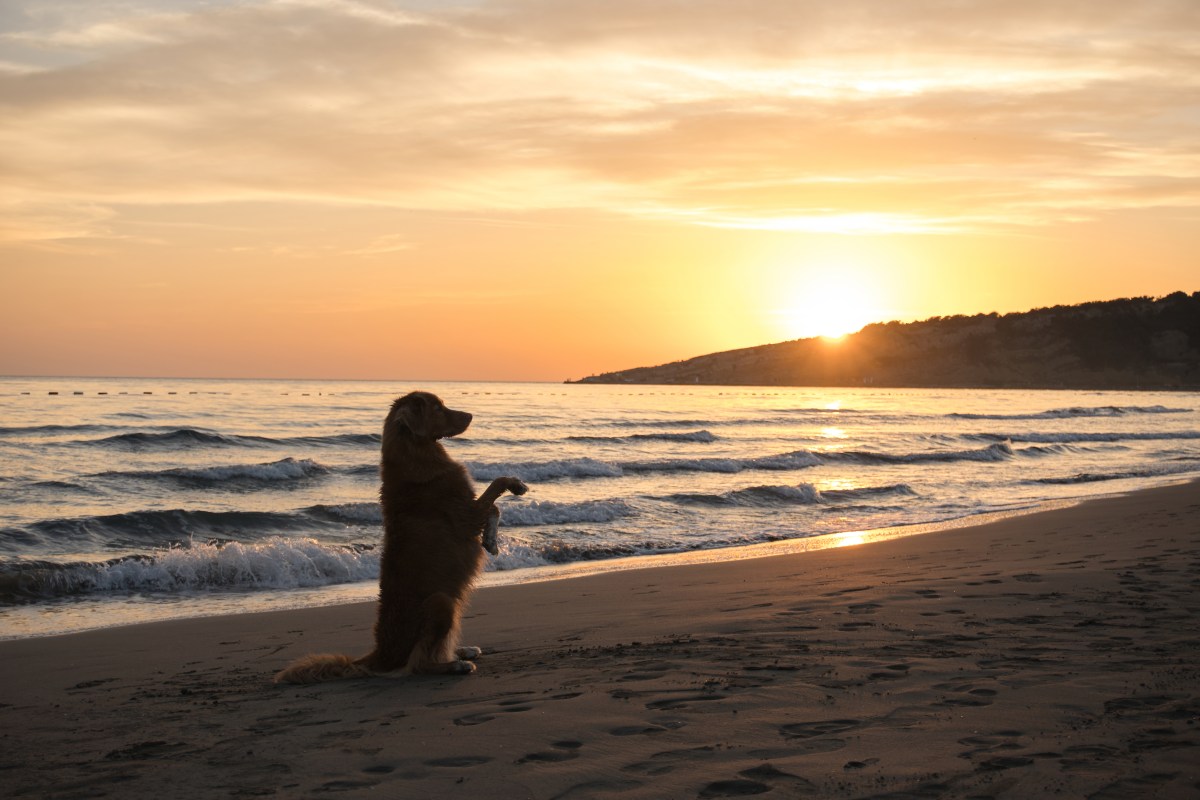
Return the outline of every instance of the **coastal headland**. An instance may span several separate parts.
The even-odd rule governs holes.
[[[908,323],[893,322],[869,324],[856,333],[835,339],[816,337],[708,354],[657,366],[641,367],[600,374],[569,382],[612,384],[679,384],[765,386],[845,386],[972,388],[1127,389],[1193,390],[1200,387],[1200,292],[1180,292],[1159,298],[1141,297],[1036,309],[1022,313],[944,316]]]

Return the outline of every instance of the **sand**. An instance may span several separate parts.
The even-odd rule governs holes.
[[[273,686],[270,675],[296,656],[321,649],[359,654],[369,648],[371,604],[160,623],[0,644],[0,794],[9,797],[209,798],[216,797],[566,798],[818,797],[1196,798],[1200,791],[1200,483],[1148,490],[970,528],[832,550],[724,563],[655,568],[544,583],[482,589],[474,598],[463,641],[486,649],[476,674],[464,677],[353,680],[310,687]]]

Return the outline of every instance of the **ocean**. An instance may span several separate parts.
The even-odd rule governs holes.
[[[688,558],[722,559],[760,551],[744,547],[779,542],[794,550],[863,540],[863,532],[886,528],[894,535],[1194,478],[1200,473],[1200,396],[1193,393],[1058,391],[870,389],[242,380],[4,378],[0,388],[0,639],[44,635],[152,620],[328,604],[374,597],[381,535],[377,470],[381,423],[394,397],[419,387],[476,416],[466,433],[444,443],[480,484],[510,474],[530,484],[527,496],[503,498],[499,556],[489,558],[484,583],[538,580]]]

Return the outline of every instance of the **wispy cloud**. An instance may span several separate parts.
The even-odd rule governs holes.
[[[0,237],[37,240],[103,235],[117,205],[297,200],[461,212],[586,208],[695,225],[837,233],[944,233],[1034,225],[1133,207],[1198,207],[1200,170],[1200,6],[1193,2],[1042,2],[978,3],[783,0],[675,2],[516,0],[442,6],[347,0],[266,0],[198,7],[180,2],[94,7],[79,20],[27,4],[23,23],[0,37],[0,171],[8,219]],[[29,54],[52,53],[63,65],[48,65]],[[357,247],[360,256],[388,244]]]

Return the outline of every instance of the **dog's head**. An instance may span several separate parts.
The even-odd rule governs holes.
[[[415,391],[401,397],[394,402],[385,423],[385,432],[406,433],[415,439],[431,441],[460,434],[467,429],[472,420],[472,415],[466,412],[449,409],[437,396],[427,392]]]

